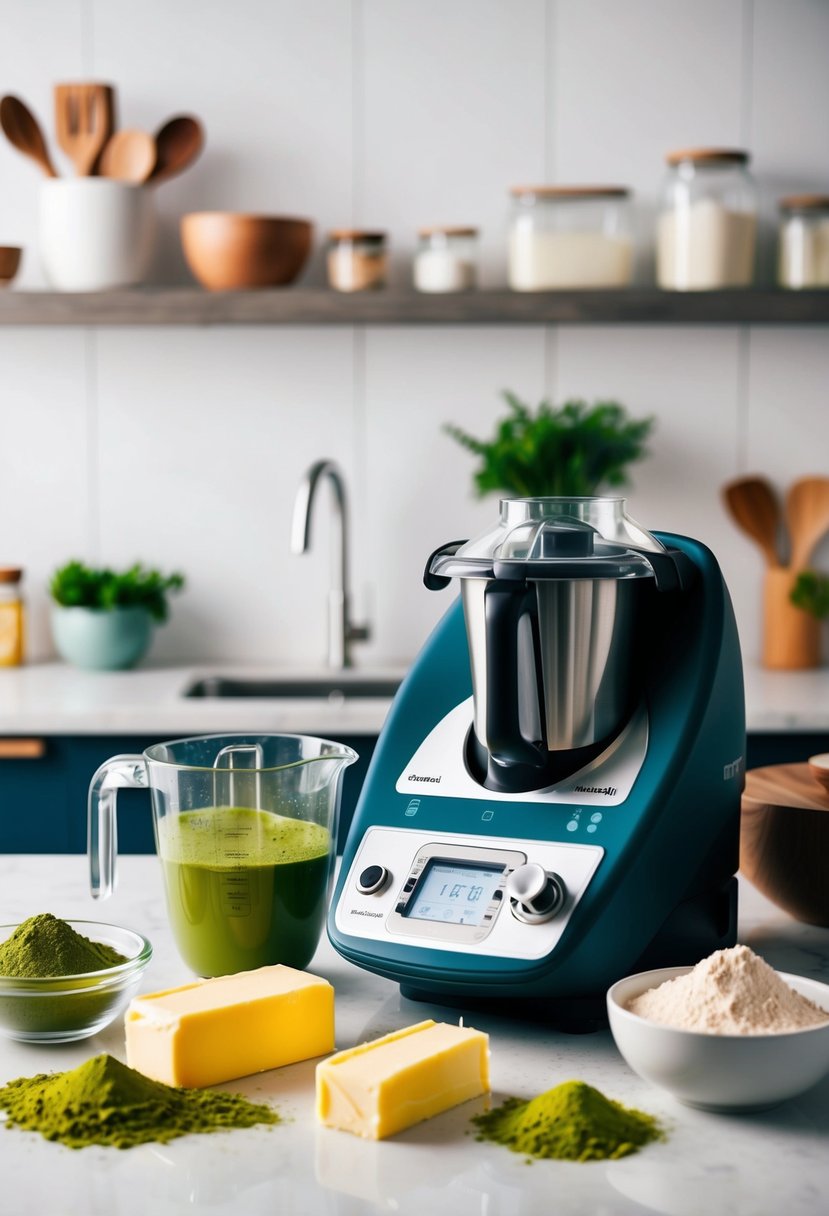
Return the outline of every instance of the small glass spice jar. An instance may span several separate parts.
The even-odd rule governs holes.
[[[786,197],[780,200],[781,221],[779,239],[778,281],[783,288],[796,289],[829,287],[829,195],[809,194]]]
[[[23,661],[25,630],[25,610],[21,585],[23,571],[19,568],[0,568],[0,667],[19,666]]]
[[[416,290],[428,293],[447,293],[468,291],[475,288],[477,280],[477,244],[478,230],[473,227],[422,227],[418,233],[418,244],[413,267],[413,279]]]
[[[348,229],[330,231],[327,255],[327,269],[329,285],[332,289],[343,292],[355,292],[380,288],[386,285],[388,262],[386,236],[384,232]]]
[[[512,188],[513,205],[509,236],[508,278],[510,287],[517,291],[620,288],[630,284],[633,265],[633,244],[630,225],[628,188],[616,186],[535,186]]]
[[[657,230],[656,253],[657,282],[662,289],[675,291],[715,290],[750,286],[753,278],[757,217],[757,194],[755,184],[748,170],[749,153],[739,149],[697,148],[670,152],[666,158],[669,168]]]

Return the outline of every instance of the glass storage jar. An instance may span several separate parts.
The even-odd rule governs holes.
[[[23,661],[24,643],[25,612],[21,586],[23,571],[19,568],[0,568],[0,667],[21,665]]]
[[[780,200],[781,221],[779,239],[778,279],[781,286],[792,289],[829,287],[829,195],[811,194],[786,197]]]
[[[476,286],[477,274],[477,258],[476,253],[478,230],[473,227],[457,227],[433,227],[421,228],[418,233],[418,245],[414,260],[413,273],[414,286],[418,291],[432,293],[461,292],[472,289]]]
[[[335,290],[345,292],[354,292],[384,287],[386,283],[388,259],[387,255],[386,236],[385,232],[348,229],[330,231],[327,255],[327,267],[329,286]]]
[[[538,291],[562,289],[616,288],[630,284],[633,264],[633,244],[630,225],[628,188],[613,186],[537,186],[512,188],[513,206],[509,236],[509,285],[515,291]]]
[[[656,259],[658,285],[665,290],[689,291],[744,287],[751,284],[753,276],[757,218],[757,198],[755,184],[748,170],[749,153],[736,149],[699,148],[680,150],[666,155],[669,171],[657,226]]]

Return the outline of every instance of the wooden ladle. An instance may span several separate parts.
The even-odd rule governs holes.
[[[808,477],[800,479],[792,484],[786,496],[785,512],[792,543],[791,568],[797,572],[808,567],[815,547],[829,530],[829,479],[821,477]]]
[[[725,503],[737,525],[760,546],[770,567],[779,567],[778,535],[781,521],[780,507],[773,488],[766,479],[759,477],[746,477],[727,483],[722,492]]]
[[[48,177],[54,178],[58,176],[51,161],[40,125],[25,103],[15,96],[7,95],[0,100],[0,125],[9,142],[19,151],[37,163]]]
[[[155,140],[146,131],[125,129],[114,133],[104,148],[99,161],[99,175],[131,184],[142,184],[147,181],[154,169],[157,157]]]
[[[201,123],[195,117],[183,115],[170,118],[157,132],[155,139],[157,152],[156,163],[148,180],[149,184],[156,185],[178,174],[191,165],[199,156],[204,145],[204,131]]]

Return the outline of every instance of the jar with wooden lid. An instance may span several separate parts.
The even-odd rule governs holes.
[[[829,194],[805,194],[782,198],[779,203],[781,214],[779,242],[778,279],[781,286],[790,289],[819,288],[829,287]]]
[[[328,281],[331,288],[343,292],[355,292],[380,288],[386,285],[388,262],[386,235],[384,232],[352,229],[340,229],[330,232],[327,254],[327,265]]]
[[[475,288],[477,279],[477,257],[476,253],[478,230],[474,227],[422,227],[418,233],[418,245],[414,260],[413,279],[416,290],[428,293],[446,293],[466,291]]]
[[[665,290],[687,291],[747,287],[753,281],[757,218],[757,191],[748,169],[749,153],[741,149],[693,148],[670,152],[666,158],[669,168],[657,227],[656,264],[658,285]]]
[[[21,585],[23,572],[20,568],[0,568],[0,667],[19,666],[23,661],[25,625],[25,611]]]
[[[633,244],[630,222],[629,189],[619,186],[530,186],[512,188],[513,203],[509,237],[508,277],[510,287],[517,291],[620,288],[630,284],[633,265]]]

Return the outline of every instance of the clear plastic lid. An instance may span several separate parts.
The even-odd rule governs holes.
[[[430,572],[441,577],[516,578],[622,578],[653,577],[654,567],[645,554],[665,554],[664,546],[628,516],[625,510],[625,499],[605,497],[561,498],[502,499],[498,526],[459,547],[450,546],[434,555],[430,564]]]

